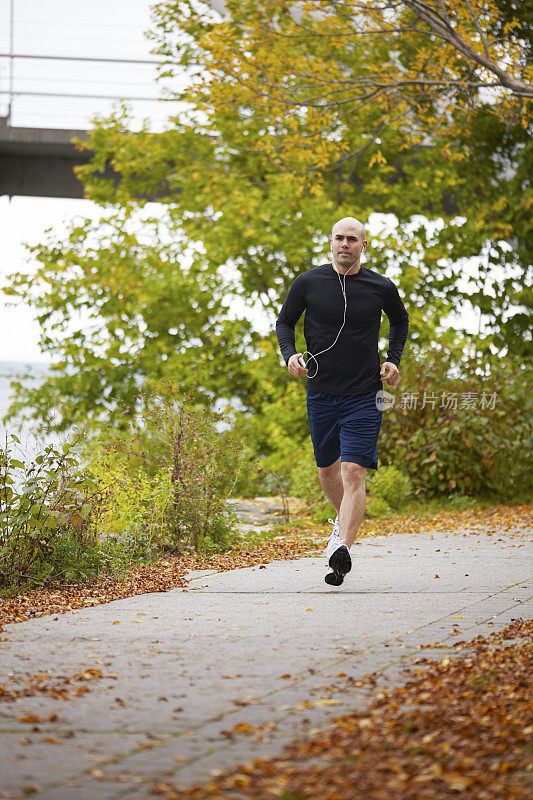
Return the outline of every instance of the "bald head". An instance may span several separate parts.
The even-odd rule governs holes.
[[[344,274],[356,274],[360,269],[360,259],[362,251],[367,247],[366,235],[364,226],[356,219],[352,217],[345,217],[334,224],[330,240],[333,257],[333,265],[337,272]]]
[[[366,238],[366,232],[362,223],[353,217],[345,217],[335,223],[332,230],[332,238],[334,238],[336,231],[344,231],[348,230],[355,231],[360,238],[364,241]]]

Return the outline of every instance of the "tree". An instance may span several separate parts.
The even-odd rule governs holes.
[[[284,168],[295,170],[322,169],[363,153],[380,160],[379,151],[368,152],[389,125],[401,133],[402,147],[433,143],[438,133],[454,136],[479,108],[489,109],[505,122],[527,125],[526,100],[533,98],[533,90],[529,82],[531,43],[520,21],[525,13],[516,3],[476,0],[428,2],[417,0],[350,0],[266,0],[261,3],[239,0],[227,0],[228,15],[221,19],[206,13],[206,6],[191,0],[170,0],[155,7],[157,51],[167,60],[161,74],[168,76],[190,68],[192,82],[181,96],[192,101],[213,122],[222,107],[243,117],[260,116],[260,137],[249,136],[250,148],[262,151]],[[349,132],[360,112],[370,106],[374,113],[364,119],[368,124],[354,141]]]
[[[477,341],[482,349],[490,345],[525,357],[530,343],[530,181],[531,141],[527,129],[530,100],[531,12],[527,5],[508,0],[423,3],[418,1],[306,2],[271,0],[261,3],[228,0],[225,18],[207,13],[205,5],[186,1],[161,3],[156,7],[157,51],[167,60],[162,75],[174,75],[176,70],[189,69],[192,83],[179,95],[207,118],[209,128],[241,155],[246,168],[267,174],[280,170],[293,178],[295,190],[312,191],[356,208],[364,218],[372,208],[395,213],[401,225],[420,213],[429,219],[449,219],[426,250],[426,225],[403,241],[402,253],[421,262],[420,251],[425,249],[434,292],[441,268],[454,275],[454,281],[439,281],[450,305],[469,302],[479,311],[485,336]],[[458,279],[472,257],[479,259],[478,272],[462,290]]]
[[[195,393],[208,404],[216,397],[240,398],[243,390],[243,355],[256,338],[246,321],[229,322],[225,292],[231,288],[218,272],[204,272],[200,253],[190,253],[178,227],[168,218],[144,218],[142,226],[130,208],[121,209],[98,221],[73,224],[67,240],[58,245],[50,231],[48,240],[31,249],[40,264],[36,275],[16,274],[6,292],[17,296],[38,310],[38,319],[42,327],[41,348],[56,358],[43,386],[30,387],[17,383],[18,399],[11,408],[12,416],[18,413],[39,419],[41,430],[63,430],[75,423],[127,425],[125,414],[133,414],[141,403],[140,386],[149,391],[164,378],[177,381],[185,392],[195,387]],[[223,371],[217,358],[223,358]]]
[[[238,398],[246,412],[292,401],[290,384],[280,367],[272,333],[262,340],[244,319],[232,319],[228,308],[236,295],[249,307],[259,302],[272,322],[292,279],[308,265],[327,260],[327,236],[335,219],[354,212],[365,221],[376,211],[395,215],[396,224],[371,242],[371,266],[396,278],[411,314],[411,345],[417,352],[446,340],[447,315],[469,297],[484,316],[486,329],[470,343],[481,359],[489,348],[522,354],[528,314],[512,305],[529,303],[526,282],[528,157],[531,150],[516,105],[475,108],[469,115],[466,95],[450,119],[446,138],[441,128],[427,144],[423,132],[433,128],[441,96],[427,92],[417,106],[410,94],[404,124],[392,119],[401,98],[385,94],[375,102],[355,103],[346,119],[339,119],[340,96],[331,107],[298,106],[291,111],[275,91],[279,83],[294,98],[323,74],[329,81],[350,74],[368,74],[380,63],[410,63],[426,40],[418,30],[404,40],[385,33],[369,36],[366,48],[302,33],[303,17],[297,23],[278,3],[267,2],[264,8],[280,10],[284,30],[295,33],[289,44],[252,14],[257,4],[239,3],[233,19],[223,21],[195,2],[172,2],[156,6],[160,50],[176,60],[175,69],[188,70],[192,83],[183,95],[187,107],[162,133],[132,132],[126,109],[96,123],[89,144],[93,160],[79,170],[88,197],[116,211],[98,225],[74,225],[66,241],[49,240],[33,251],[41,266],[36,276],[12,275],[8,291],[37,307],[43,327],[43,348],[57,356],[57,369],[43,387],[33,391],[19,387],[16,408],[31,406],[51,425],[49,408],[58,408],[62,427],[84,417],[119,420],[125,406],[134,410],[139,382],[167,377],[187,386],[196,380],[207,397]],[[152,196],[160,198],[165,218],[132,225]],[[469,286],[462,285],[466,262],[481,255],[485,260]],[[93,330],[79,323],[79,313],[92,316]],[[494,262],[503,264],[504,277],[494,279]],[[487,279],[499,292],[487,302]],[[326,33],[333,22],[327,14],[319,21]],[[326,6],[345,14],[347,3]],[[254,82],[262,79],[264,92],[255,91]],[[273,373],[270,389],[264,377]]]

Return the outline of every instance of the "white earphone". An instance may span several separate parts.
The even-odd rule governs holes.
[[[347,304],[345,282],[346,276],[355,265],[353,265],[347,272],[343,274],[343,279],[341,279],[341,275],[337,272],[338,277],[344,301],[343,321],[341,326],[333,343],[327,348],[314,354],[307,350],[303,353],[303,357],[299,361],[304,362],[304,366],[306,369],[308,364],[312,359],[315,363],[316,369],[312,375],[307,375],[308,380],[316,377],[319,371],[317,357],[332,349],[337,342],[342,331],[345,325],[346,319]],[[307,355],[307,360],[304,359]]]

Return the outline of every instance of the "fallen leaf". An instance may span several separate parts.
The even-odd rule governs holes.
[[[241,733],[246,733],[246,734],[250,733],[254,731],[254,727],[251,724],[247,723],[237,723],[233,728],[234,731]]]

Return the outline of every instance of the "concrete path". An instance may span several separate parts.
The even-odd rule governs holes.
[[[65,688],[67,700],[41,693],[0,704],[0,797],[19,798],[31,795],[42,800],[97,800],[101,798],[149,798],[155,783],[168,779],[183,785],[209,778],[210,772],[279,752],[288,739],[308,734],[337,716],[365,707],[375,688],[401,682],[404,668],[424,645],[441,643],[441,648],[422,652],[442,659],[450,643],[503,627],[513,619],[530,617],[533,606],[527,581],[533,562],[525,540],[509,532],[483,533],[407,534],[364,539],[353,547],[354,567],[341,588],[328,587],[323,581],[325,558],[309,558],[217,574],[208,572],[192,574],[188,589],[139,596],[84,610],[8,626],[3,634],[1,684],[10,691],[26,686],[25,679]],[[79,695],[73,694],[81,685],[91,690]],[[86,672],[79,682],[73,676]]]

